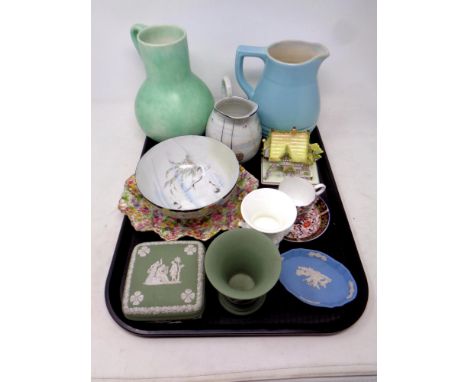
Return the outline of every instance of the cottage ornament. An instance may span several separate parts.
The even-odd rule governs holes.
[[[280,171],[286,175],[293,175],[302,177],[308,179],[312,178],[311,166],[320,158],[323,151],[317,143],[310,144],[310,131],[298,131],[294,126],[291,131],[278,131],[274,130],[269,133],[268,138],[263,140],[263,144],[262,155],[268,163],[268,168],[262,176],[263,180],[266,180],[274,170]]]

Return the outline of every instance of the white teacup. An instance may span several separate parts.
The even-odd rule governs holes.
[[[283,192],[275,189],[267,188],[262,188],[253,191],[244,198],[241,204],[241,213],[245,223],[241,223],[241,227],[247,228],[251,228],[264,234],[269,237],[278,246],[284,236],[288,234],[292,227],[297,217],[297,209],[291,198]]]
[[[315,202],[318,196],[322,194],[326,189],[325,185],[320,183],[315,185],[311,183],[306,179],[294,176],[287,176],[279,185],[278,189],[288,195],[293,201],[295,205],[299,208],[303,207],[308,206]]]

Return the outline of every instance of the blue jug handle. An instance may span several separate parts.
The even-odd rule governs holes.
[[[235,65],[235,70],[236,78],[240,86],[250,100],[253,97],[254,91],[253,87],[247,82],[244,76],[243,66],[245,57],[259,57],[265,64],[267,59],[267,48],[263,47],[245,46],[242,45],[237,48],[236,54]]]

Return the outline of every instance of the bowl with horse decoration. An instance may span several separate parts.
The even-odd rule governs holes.
[[[226,200],[235,187],[239,174],[239,163],[233,151],[217,140],[202,136],[187,135],[173,138],[160,142],[143,155],[138,163],[135,175],[137,186],[142,195],[166,215],[182,219],[198,218],[209,214],[212,209]]]

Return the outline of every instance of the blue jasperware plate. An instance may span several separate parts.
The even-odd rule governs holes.
[[[353,277],[349,271],[345,266],[328,255],[320,251],[301,248],[290,250],[282,254],[282,269],[280,277],[280,281],[289,292],[305,303],[311,305],[315,306],[332,308],[341,306],[355,299],[357,292],[357,286]]]

